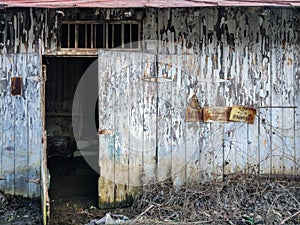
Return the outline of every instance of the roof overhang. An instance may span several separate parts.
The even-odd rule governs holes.
[[[3,1],[0,0],[0,8],[26,7],[39,8],[146,8],[144,7],[156,8],[195,7],[220,6],[262,6],[287,7],[300,7],[300,0],[239,0],[183,0],[69,0],[71,1],[65,0],[7,0]]]

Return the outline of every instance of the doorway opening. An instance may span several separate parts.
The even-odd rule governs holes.
[[[86,70],[96,59],[92,57],[43,57],[43,64],[46,65],[47,80],[46,85],[46,119],[47,141],[47,164],[51,179],[50,180],[49,194],[51,207],[51,221],[56,210],[60,210],[59,204],[63,203],[74,204],[78,207],[84,207],[93,205],[97,205],[98,197],[98,182],[99,174],[87,162],[79,148],[74,136],[72,122],[72,106],[75,93],[80,80]],[[93,142],[89,142],[89,156],[98,161],[98,143]],[[99,119],[95,117],[95,122]],[[95,112],[95,116],[99,114]]]

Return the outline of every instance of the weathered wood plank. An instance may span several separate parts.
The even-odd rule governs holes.
[[[157,78],[158,76],[157,91],[158,96],[157,117],[157,181],[163,181],[167,179],[171,178],[172,164],[172,96],[177,99],[177,96],[173,96],[172,93],[173,81],[176,71],[176,67],[168,59],[163,56],[158,56],[158,71]]]
[[[22,195],[29,193],[27,180],[28,178],[28,160],[27,156],[28,150],[28,127],[27,102],[26,100],[27,96],[24,96],[26,87],[26,79],[28,74],[26,70],[29,63],[26,55],[17,55],[14,59],[15,63],[14,64],[14,70],[16,70],[12,73],[16,76],[22,76],[23,86],[23,91],[22,96],[14,96],[15,106],[14,115],[15,113],[14,135],[16,140],[18,141],[15,147],[15,194]]]
[[[259,161],[259,169],[260,169],[259,173],[262,174],[271,174],[272,170],[271,171],[272,161],[272,145],[270,137],[271,137],[271,133],[272,131],[270,127],[271,125],[271,113],[269,108],[260,108],[258,117],[259,119],[259,148],[260,152]]]
[[[259,124],[257,116],[256,117],[254,124],[248,124],[247,127],[247,173],[252,174],[258,174],[259,170],[259,160],[260,162],[259,155],[259,136],[258,132]]]
[[[177,187],[185,183],[186,181],[186,150],[185,146],[186,136],[185,128],[186,124],[185,117],[186,95],[185,90],[186,85],[185,82],[187,74],[184,70],[183,65],[183,59],[181,55],[177,55],[173,56],[163,56],[166,62],[177,68],[173,78],[172,87],[172,100],[171,104],[172,110],[172,156],[171,161],[172,170],[171,172],[173,184]]]
[[[143,156],[143,100],[143,81],[142,79],[146,70],[146,64],[143,63],[143,55],[137,53],[132,56],[133,63],[130,67],[129,76],[129,84],[128,88],[129,96],[128,102],[129,106],[129,156],[128,178],[129,182],[128,191],[129,195],[134,195],[141,189],[142,185],[142,178],[143,166],[142,162]]]
[[[5,55],[7,56],[3,56],[4,60],[3,64],[3,68],[5,68],[5,74],[7,81],[3,101],[3,119],[4,123],[0,125],[2,125],[2,156],[3,176],[5,180],[1,181],[3,184],[3,191],[14,195],[14,191],[15,187],[14,185],[15,155],[15,149],[14,126],[14,100],[10,93],[10,80],[12,75],[13,69],[13,60],[12,56]]]
[[[297,33],[293,31],[295,27],[294,23],[295,19],[293,8],[288,10],[282,10],[282,17],[281,26],[282,36],[285,36],[288,43],[282,46],[283,54],[281,66],[282,78],[283,78],[282,83],[282,106],[288,106],[293,107],[297,106],[295,95],[296,95],[297,86],[297,82],[296,78],[294,74],[296,73],[295,61],[297,61],[297,57],[295,54],[295,46],[297,46]],[[295,108],[282,108],[282,123],[281,127],[282,145],[282,160],[283,166],[281,173],[286,174],[295,174],[295,168],[297,160],[296,158],[295,133]]]
[[[200,134],[201,126],[200,122],[186,122],[185,127],[186,137],[185,141],[186,163],[186,182],[189,183],[199,181],[200,173],[200,169],[199,165],[200,161],[201,143],[201,136]],[[182,70],[184,71],[185,75],[184,80],[185,78],[185,92],[184,90],[185,97],[185,101],[184,108],[188,107],[187,106],[188,102],[190,102],[193,95],[199,96],[200,93],[198,80],[200,79],[200,73],[199,61],[198,63],[199,58],[194,55],[185,55],[184,53],[183,58]]]
[[[157,82],[154,82],[146,80],[143,84],[143,146],[143,156],[142,160],[143,168],[143,175],[142,180],[143,184],[149,184],[157,182],[157,149],[158,145],[157,140],[157,103],[158,105],[157,98],[158,98],[157,93]],[[143,62],[145,67],[144,77],[156,77],[157,70],[156,65],[156,59],[155,55],[144,54]]]
[[[27,86],[25,94],[27,96],[28,124],[28,130],[29,128],[28,137],[28,151],[27,155],[29,168],[28,179],[29,190],[30,196],[34,196],[36,197],[40,196],[40,189],[41,167],[41,159],[43,151],[42,139],[43,137],[43,124],[41,114],[41,88],[40,84],[39,79],[41,75],[41,62],[38,54],[30,54],[26,56],[27,58],[27,64],[26,69],[27,73]]]
[[[130,132],[129,127],[129,115],[130,111],[129,96],[129,75],[135,75],[129,73],[131,67],[131,63],[134,62],[135,57],[131,57],[130,53],[117,53],[111,56],[114,60],[113,74],[115,81],[115,98],[114,109],[115,145],[115,207],[125,205],[126,203],[128,192],[128,179],[129,173],[128,169],[129,151],[129,136]]]
[[[115,83],[113,75],[112,66],[113,59],[107,57],[104,51],[100,51],[98,59],[99,93],[99,130],[103,130],[112,131],[107,133],[99,134],[99,156],[100,176],[98,185],[99,201],[99,207],[102,208],[113,207],[115,198],[114,192],[115,188],[115,133],[114,121],[115,91]]]
[[[4,63],[5,61],[3,56],[1,54],[0,57],[0,179],[1,177],[0,184],[0,189],[2,190],[4,186],[4,183],[2,179],[6,178],[4,177],[3,152],[3,128],[2,124],[4,124],[4,119],[3,121],[4,113],[4,99],[5,93],[7,89],[7,82],[6,75],[4,67],[5,64]]]

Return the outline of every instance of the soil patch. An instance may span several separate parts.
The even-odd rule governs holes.
[[[2,193],[0,193],[0,224],[3,225],[37,225],[42,224],[42,220],[41,207],[40,200],[36,199],[26,198],[18,196],[6,195]]]

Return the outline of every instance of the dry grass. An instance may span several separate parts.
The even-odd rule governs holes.
[[[286,224],[300,224],[300,217],[299,213],[300,207],[300,182],[289,182],[264,180],[252,178],[242,178],[240,177],[222,182],[215,182],[200,184],[192,184],[186,185],[178,189],[173,188],[172,183],[165,182],[150,186],[135,200],[132,210],[139,216],[134,220],[134,224],[142,220],[144,224],[162,224],[167,222],[170,224],[174,223],[187,224]]]

